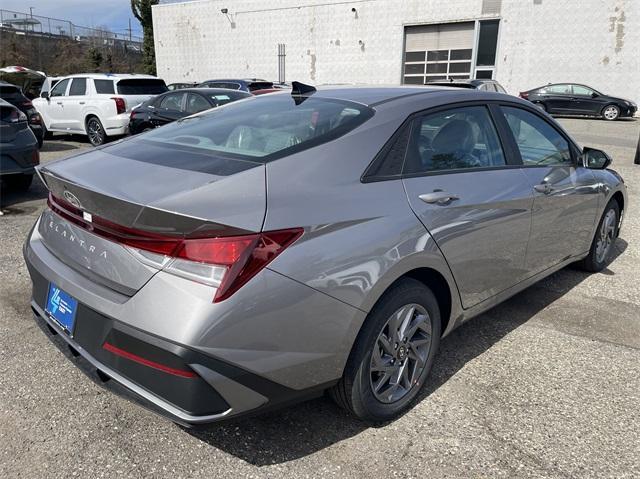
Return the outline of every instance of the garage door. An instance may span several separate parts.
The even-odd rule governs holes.
[[[409,84],[423,84],[429,80],[437,80],[449,78],[456,79],[467,79],[471,77],[473,44],[474,44],[474,22],[464,22],[462,23],[455,23],[406,27],[405,32],[404,73],[403,82]]]

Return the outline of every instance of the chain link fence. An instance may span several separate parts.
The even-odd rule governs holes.
[[[0,28],[6,31],[33,36],[64,37],[96,46],[120,47],[126,50],[141,51],[142,47],[142,38],[129,33],[123,34],[104,29],[79,26],[65,20],[0,9]]]

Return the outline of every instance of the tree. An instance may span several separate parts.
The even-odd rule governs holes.
[[[160,0],[131,0],[131,8],[134,15],[140,23],[143,29],[143,68],[146,73],[156,75],[155,51],[153,33],[152,10],[152,6],[158,4]]]

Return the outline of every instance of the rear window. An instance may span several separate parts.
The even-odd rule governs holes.
[[[20,96],[20,89],[17,87],[12,86],[8,85],[0,85],[0,97],[4,98],[9,97],[15,97]]]
[[[154,95],[163,93],[169,91],[164,81],[160,79],[122,79],[117,84],[118,93],[124,95]]]
[[[101,94],[115,94],[113,80],[94,80],[95,87],[96,89],[96,93]]]
[[[249,91],[252,91],[264,89],[269,89],[273,88],[273,84],[272,82],[268,82],[264,81],[266,82],[255,82],[249,83],[248,87]]]
[[[122,144],[129,151],[123,156],[132,157],[138,155],[137,151],[142,151],[161,146],[166,158],[174,158],[177,162],[181,157],[177,152],[187,150],[214,157],[246,160],[263,163],[279,158],[325,143],[345,134],[363,123],[373,115],[373,110],[363,105],[347,101],[333,99],[308,97],[301,102],[288,95],[274,95],[253,98],[210,110],[178,121],[136,137]]]

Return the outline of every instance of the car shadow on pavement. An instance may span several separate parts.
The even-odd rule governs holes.
[[[356,435],[372,426],[355,419],[337,406],[327,396],[283,409],[248,418],[233,420],[213,425],[206,429],[186,430],[189,434],[210,445],[235,456],[251,464],[259,466],[282,463],[306,456]],[[464,324],[443,339],[430,376],[424,389],[415,401],[413,406],[428,397],[444,384],[468,363],[488,350],[496,343],[564,295],[591,275],[571,266],[559,271],[501,304]],[[627,244],[624,240],[618,238],[612,261],[625,251]],[[610,270],[604,270],[603,274],[611,274]]]
[[[47,190],[36,174],[30,188],[26,191],[17,191],[8,187],[5,182],[0,182],[0,210],[3,215],[7,215],[30,214],[41,209],[40,205],[23,205],[21,204],[43,199],[47,197]]]
[[[78,149],[78,146],[67,143],[63,143],[49,140],[44,142],[40,152],[54,152],[67,151],[71,150]]]

